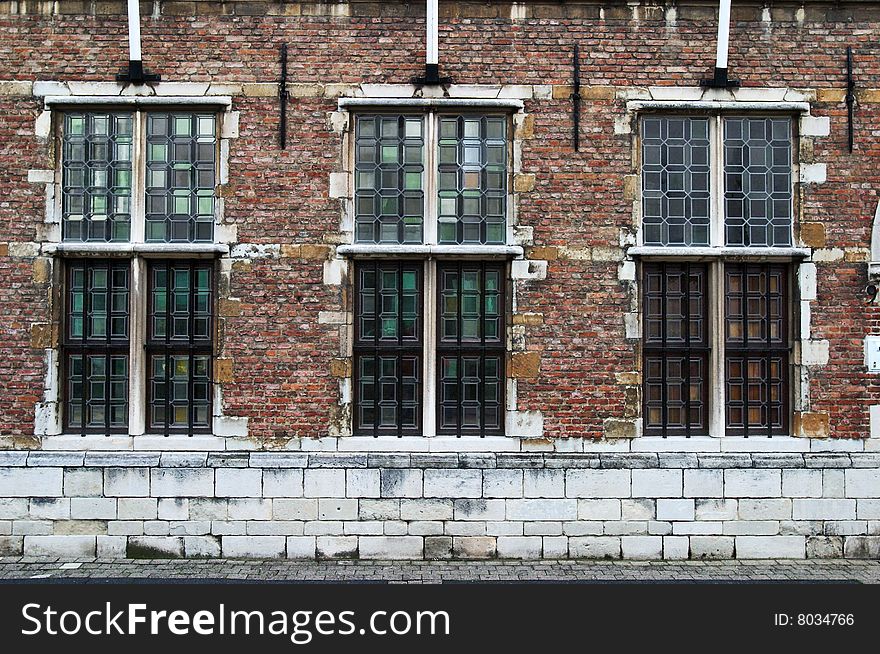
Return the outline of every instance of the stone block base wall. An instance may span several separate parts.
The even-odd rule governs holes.
[[[880,558],[880,453],[787,454],[771,453],[446,454],[235,453],[183,452],[143,453],[0,451],[0,556],[201,557],[416,559],[528,558],[696,559],[705,558]]]

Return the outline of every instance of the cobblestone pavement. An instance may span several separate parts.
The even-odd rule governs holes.
[[[393,583],[438,583],[460,581],[571,581],[626,582],[649,581],[681,582],[782,581],[844,581],[880,584],[880,561],[849,560],[691,561],[670,562],[596,561],[473,561],[395,561],[341,561],[317,562],[218,560],[136,560],[56,559],[24,557],[20,558],[0,558],[0,581],[19,579],[122,579],[135,581],[145,579],[312,581],[336,582],[355,581],[387,581]]]

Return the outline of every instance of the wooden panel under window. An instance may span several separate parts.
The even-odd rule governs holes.
[[[643,412],[645,434],[655,436],[687,436],[708,434],[709,416],[708,394],[710,377],[708,368],[710,343],[708,323],[708,271],[706,265],[695,263],[651,263],[643,265],[643,327],[644,331],[643,362]]]

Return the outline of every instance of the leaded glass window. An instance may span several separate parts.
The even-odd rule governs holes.
[[[128,425],[129,313],[129,265],[127,261],[75,260],[66,265],[66,306],[63,343],[63,375],[65,387],[64,421],[66,430],[84,433],[124,431]]]
[[[149,297],[146,354],[147,376],[148,431],[157,432],[184,431],[192,432],[210,431],[212,416],[212,365],[214,321],[213,314],[213,262],[162,261],[149,263]]]
[[[642,203],[644,244],[649,245],[708,245],[710,236],[710,163],[709,118],[651,116],[642,120]]]
[[[707,435],[709,426],[708,405],[709,374],[708,277],[706,264],[692,263],[654,263],[643,266],[644,338],[644,419],[645,433],[649,435],[676,436]]]
[[[354,364],[355,370],[355,433],[362,435],[412,435],[420,433],[422,421],[422,386],[423,302],[422,263],[364,262],[356,265],[356,288]]]
[[[424,196],[424,120],[422,116],[374,115],[357,117],[356,130],[355,198],[356,225],[355,241],[368,243],[421,243],[423,239]]]
[[[504,363],[505,349],[504,266],[497,263],[438,263],[437,378],[437,432],[441,434],[468,435],[495,435],[503,433],[504,417]]]
[[[155,242],[204,242],[213,240],[216,145],[216,120],[214,114],[175,113],[147,113],[146,192],[145,240]]]
[[[101,242],[124,242],[130,239],[132,189],[133,117],[131,113],[73,112],[64,115],[62,142],[62,211],[63,237],[64,241]]]
[[[438,163],[438,242],[442,244],[503,244],[506,238],[507,158],[507,119],[502,116],[481,116],[475,115],[445,116],[439,116]]]
[[[724,118],[724,195],[726,243],[732,246],[791,246],[792,219],[791,140],[790,118]]]
[[[790,345],[788,309],[788,269],[786,265],[768,264],[727,264],[724,269],[725,281],[725,342],[726,422],[729,433],[747,436],[785,434],[788,426],[788,369]]]

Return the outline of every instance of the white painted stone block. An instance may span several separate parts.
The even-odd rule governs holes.
[[[515,260],[511,262],[511,279],[516,280],[541,280],[546,279],[548,264],[546,260]]]
[[[327,285],[342,285],[346,279],[348,271],[348,261],[340,259],[331,259],[323,263],[323,283]]]
[[[617,470],[569,469],[566,473],[566,496],[577,498],[625,498],[630,497],[631,474],[629,470],[621,469]]]
[[[614,499],[580,499],[578,502],[578,519],[583,520],[621,520],[621,504],[620,500]]]
[[[644,521],[654,519],[656,512],[656,503],[655,499],[641,498],[639,499],[625,499],[621,500],[621,516],[623,520],[629,520]]]
[[[791,498],[797,497],[801,498],[816,497],[822,497],[822,470],[784,469],[782,472],[782,495]]]
[[[365,559],[422,559],[424,548],[424,538],[415,536],[361,536],[358,545],[360,558]]]
[[[845,470],[824,470],[822,473],[822,496],[826,498],[841,498],[845,497]]]
[[[150,480],[148,468],[104,468],[104,494],[113,497],[145,497],[150,495]]]
[[[90,535],[70,535],[60,536],[38,535],[25,535],[24,540],[24,556],[92,557],[96,556],[96,536]]]
[[[797,520],[844,520],[856,518],[856,501],[852,499],[793,499],[792,504],[792,519]]]
[[[272,500],[272,518],[278,520],[313,520],[317,518],[318,510],[318,501],[315,499],[279,499]]]
[[[656,514],[657,520],[666,521],[693,521],[695,518],[695,501],[692,499],[657,499]]]
[[[400,501],[399,512],[399,517],[403,520],[451,520],[453,517],[453,501],[447,500],[404,499]]]
[[[226,558],[284,558],[286,549],[286,539],[282,536],[222,536],[222,555]]]
[[[735,520],[737,517],[737,511],[738,505],[737,500],[729,499],[704,499],[700,500],[696,500],[695,513],[696,520]]]
[[[126,536],[112,536],[98,535],[96,538],[96,556],[101,559],[120,559],[125,558],[126,554],[127,540]]]
[[[214,493],[214,470],[199,468],[174,468],[170,469],[154,468],[151,471],[151,494],[155,497],[212,497]]]
[[[721,534],[723,530],[723,524],[719,521],[703,521],[699,522],[677,522],[673,523],[673,534],[678,535],[710,535]]]
[[[330,173],[329,184],[329,196],[332,198],[346,198],[349,194],[349,173],[343,172],[335,172]]]
[[[29,517],[33,519],[64,520],[70,518],[70,498],[33,498],[30,502],[30,508]]]
[[[600,559],[604,558],[615,559],[619,559],[621,555],[621,539],[616,537],[600,536],[584,536],[582,537],[573,537],[569,538],[569,555],[573,558]]]
[[[828,363],[830,355],[830,342],[827,340],[816,340],[813,339],[800,341],[801,359],[802,365],[809,366],[822,366]]]
[[[348,469],[346,472],[346,496],[352,498],[377,498],[381,496],[380,473],[378,469]]]
[[[649,560],[662,559],[663,543],[663,538],[660,536],[624,536],[621,539],[622,553],[623,559],[642,560]]]
[[[859,499],[857,502],[857,518],[864,520],[880,520],[880,500],[876,499]]]
[[[120,498],[117,502],[117,516],[119,520],[152,520],[157,519],[158,513],[158,506],[156,498]]]
[[[308,469],[304,471],[304,496],[308,497],[329,498],[340,498],[345,497],[345,469]]]
[[[754,498],[777,497],[781,496],[781,471],[771,469],[767,470],[745,469],[729,469],[724,471],[725,488],[724,489],[725,497],[737,497]]]
[[[817,295],[817,269],[815,264],[811,263],[803,263],[798,266],[798,280],[800,295],[802,301],[812,301],[816,299]]]
[[[736,558],[743,559],[800,559],[805,558],[805,537],[801,536],[737,536],[735,540]]]
[[[489,469],[483,470],[483,496],[489,498],[513,498],[522,497],[523,493],[523,470]]]
[[[717,470],[689,469],[684,471],[684,496],[698,498],[718,498],[723,497],[723,470]]]
[[[683,479],[682,470],[633,469],[632,474],[632,497],[681,497],[683,492]]]
[[[263,497],[269,498],[280,497],[297,498],[302,496],[303,492],[303,471],[299,469],[285,468],[265,468],[262,470],[263,476]]]
[[[218,468],[215,472],[215,496],[220,497],[262,497],[262,470],[250,468]]]
[[[537,559],[541,558],[542,550],[542,538],[538,536],[525,537],[511,536],[499,536],[496,541],[497,554],[499,558],[526,559]]]
[[[116,505],[116,499],[108,498],[71,498],[70,507],[70,514],[72,519],[95,520],[108,520],[117,518]]]
[[[792,499],[741,499],[739,502],[739,515],[740,519],[749,520],[789,520],[792,516]]]
[[[880,469],[849,469],[845,471],[845,487],[846,497],[851,498],[875,498],[880,497]]]
[[[220,541],[217,537],[204,535],[196,536],[184,536],[184,549],[186,558],[217,558],[221,556],[221,548]]]
[[[544,559],[562,559],[567,557],[568,553],[568,538],[563,536],[544,536],[542,542],[543,550],[542,554]]]
[[[507,499],[507,518],[514,520],[572,520],[578,517],[578,508],[577,501],[573,499]]]
[[[161,520],[173,520],[177,521],[190,519],[189,510],[189,500],[185,498],[161,498],[156,506],[156,517]]]
[[[691,558],[696,559],[731,559],[734,555],[734,538],[727,536],[701,536],[695,535],[690,537]]]
[[[72,468],[64,471],[63,491],[65,495],[85,497],[90,496],[99,496],[103,494],[103,477],[102,470],[90,468]]]
[[[528,439],[531,438],[540,438],[543,434],[543,414],[539,411],[505,411],[505,432],[509,439],[518,438]]]
[[[663,560],[679,560],[688,559],[689,555],[689,538],[685,536],[663,536]]]
[[[358,501],[354,499],[346,499],[329,498],[318,500],[318,520],[355,520],[358,516]]]
[[[501,499],[477,499],[459,499],[454,501],[454,520],[463,520],[498,521],[505,519],[506,511],[505,501]],[[402,508],[402,518],[403,516],[403,506]]]
[[[830,117],[824,116],[818,116],[802,115],[800,119],[800,136],[805,137],[823,137],[830,135]]]
[[[482,493],[482,472],[478,470],[438,469],[425,469],[424,474],[424,497],[480,497]]]
[[[380,470],[380,490],[382,498],[399,498],[403,497],[416,498],[423,497],[423,470],[391,468],[386,468]]]
[[[227,511],[229,520],[268,520],[272,518],[273,504],[272,500],[256,498],[230,498],[228,501]]]
[[[287,538],[286,553],[288,559],[310,560],[316,558],[316,537],[312,536],[292,536]]]
[[[63,477],[62,468],[18,468],[9,467],[0,469],[0,496],[7,497],[49,497],[62,495]]]
[[[524,478],[523,489],[523,497],[529,497],[560,498],[565,496],[565,471],[558,469],[528,469],[523,471]]]
[[[813,183],[816,184],[824,183],[827,178],[827,165],[824,163],[814,163],[810,164],[801,164],[800,169],[800,182],[807,184]]]

